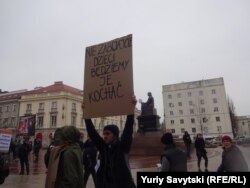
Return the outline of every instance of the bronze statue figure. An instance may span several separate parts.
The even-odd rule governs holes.
[[[154,99],[151,92],[148,92],[148,98],[147,102],[142,102],[141,100],[141,115],[153,115],[155,114],[154,103]]]

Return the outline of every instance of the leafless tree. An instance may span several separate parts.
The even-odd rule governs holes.
[[[237,119],[235,109],[234,103],[232,99],[228,96],[227,98],[228,102],[229,111],[231,123],[232,126],[233,136],[236,137],[238,132]]]

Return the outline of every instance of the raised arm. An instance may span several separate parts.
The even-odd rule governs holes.
[[[128,115],[127,118],[123,133],[122,132],[121,141],[122,147],[124,151],[124,152],[129,153],[132,142],[133,131],[134,119],[134,115]]]
[[[102,147],[104,144],[104,142],[102,138],[98,133],[95,128],[91,120],[92,119],[85,119],[85,122],[88,134],[94,144],[98,149],[99,150],[100,150],[104,147]]]

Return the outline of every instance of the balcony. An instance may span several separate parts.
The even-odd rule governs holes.
[[[57,112],[57,108],[51,108],[51,113],[56,112]]]
[[[26,109],[26,114],[32,114],[32,110],[30,109]]]
[[[44,109],[42,108],[40,109],[38,109],[38,113],[44,113]]]

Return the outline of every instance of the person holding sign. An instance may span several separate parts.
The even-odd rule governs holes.
[[[88,134],[92,141],[99,151],[100,159],[100,166],[97,172],[97,188],[134,188],[136,187],[133,181],[131,173],[128,162],[128,156],[132,142],[133,127],[134,121],[134,114],[130,114],[132,115],[127,115],[127,118],[123,133],[122,134],[119,140],[119,128],[115,125],[106,125],[103,130],[103,138],[98,134],[91,120],[92,119],[85,119],[86,126]],[[136,98],[133,96],[131,103],[135,106],[137,102]],[[84,109],[84,103],[83,106]]]

